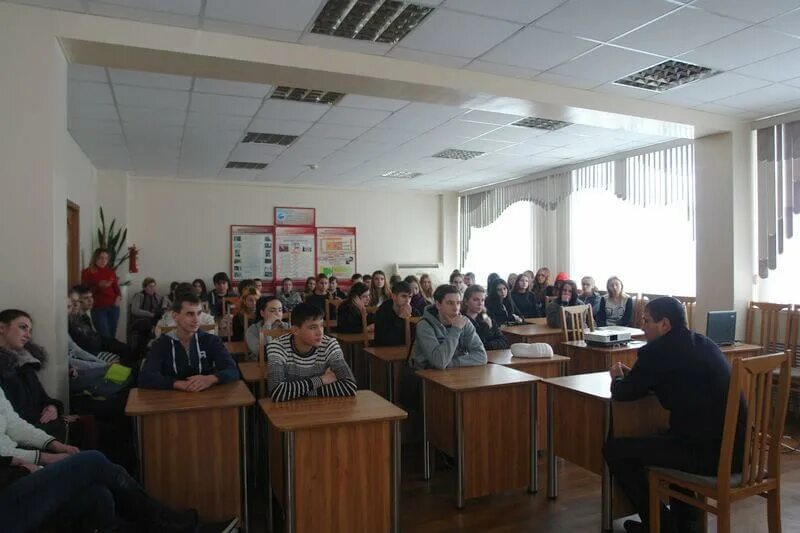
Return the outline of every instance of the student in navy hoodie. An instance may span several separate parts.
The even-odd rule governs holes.
[[[199,330],[201,307],[199,298],[193,293],[178,293],[171,311],[177,327],[175,331],[162,335],[154,341],[140,374],[139,386],[143,388],[160,389],[173,389],[191,392],[198,392],[209,388],[214,385],[232,382],[239,378],[240,374],[236,365],[220,338],[216,335]]]

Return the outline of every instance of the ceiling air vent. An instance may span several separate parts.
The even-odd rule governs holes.
[[[482,155],[486,152],[473,151],[450,148],[442,151],[433,155],[433,157],[452,159],[463,160],[468,160]]]
[[[288,146],[298,138],[298,136],[287,135],[266,133],[248,132],[242,141],[242,143],[273,144],[272,145]]]
[[[226,169],[249,170],[259,170],[263,169],[267,167],[267,163],[247,162],[243,162],[231,161],[226,164]]]
[[[553,131],[572,125],[573,123],[564,121],[534,117],[527,117],[511,124],[512,126],[516,126]]]
[[[273,92],[270,97],[274,99],[279,99],[303,102],[334,105],[345,96],[343,93],[329,91],[298,88],[283,86],[278,86]]]
[[[615,84],[633,87],[658,92],[662,92],[683,85],[719,74],[722,71],[674,60],[668,60],[615,81]]]
[[[393,0],[328,0],[315,21],[311,32],[345,38],[395,44],[423,21],[435,9],[431,7]]]
[[[386,177],[402,179],[412,179],[422,175],[422,173],[416,172],[412,172],[401,170],[394,170],[390,171],[387,171],[380,175],[383,177]]]

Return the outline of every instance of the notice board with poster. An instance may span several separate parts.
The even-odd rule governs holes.
[[[276,226],[310,226],[312,227],[316,225],[315,212],[315,208],[293,207],[274,207],[274,222]]]
[[[280,280],[287,277],[298,283],[304,282],[307,277],[315,276],[316,258],[316,228],[312,226],[275,226],[275,279]]]
[[[272,289],[275,276],[274,249],[274,226],[243,225],[230,225],[230,236],[231,278],[233,282],[238,282],[244,279],[260,278],[264,284],[270,286],[268,290]]]
[[[351,275],[357,272],[356,261],[356,227],[317,227],[317,272],[324,273],[328,276],[335,276],[341,285],[349,286]]]

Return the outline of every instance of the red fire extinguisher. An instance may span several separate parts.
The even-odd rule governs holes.
[[[137,259],[139,251],[135,245],[128,247],[129,256],[128,261],[129,259],[129,273],[138,273]]]

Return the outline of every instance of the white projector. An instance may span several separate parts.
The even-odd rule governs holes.
[[[597,328],[594,331],[584,330],[584,338],[585,342],[590,345],[607,347],[612,346],[624,345],[630,342],[632,335],[636,330],[633,328],[610,326]]]

